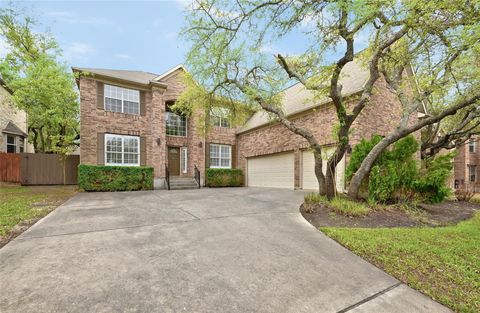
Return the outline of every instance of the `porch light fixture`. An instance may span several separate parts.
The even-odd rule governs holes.
[[[158,146],[160,146],[161,142],[161,139],[159,138],[158,137],[156,141]]]
[[[198,146],[200,147],[198,148],[202,148],[203,146],[203,145],[202,141],[200,141]]]

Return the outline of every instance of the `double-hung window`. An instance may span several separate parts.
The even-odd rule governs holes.
[[[469,152],[471,153],[475,153],[476,151],[476,141],[473,139],[469,141]]]
[[[231,157],[232,155],[231,146],[227,145],[214,144],[210,144],[210,167],[213,168],[231,168]]]
[[[6,138],[6,152],[9,153],[16,153],[17,151],[17,149],[16,136],[12,135],[7,135]]]
[[[139,166],[140,154],[140,141],[139,137],[135,136],[116,135],[112,134],[105,134],[105,163],[108,165],[116,165],[135,166]]]
[[[214,126],[218,127],[229,128],[230,126],[229,114],[229,110],[225,108],[213,108],[211,111],[211,122]]]
[[[105,100],[104,105],[106,111],[118,112],[130,114],[139,114],[140,110],[140,92],[137,90],[130,89],[109,85],[104,85],[104,94]]]

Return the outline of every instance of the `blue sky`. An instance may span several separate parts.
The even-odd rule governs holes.
[[[28,13],[36,18],[40,23],[38,31],[49,30],[57,39],[63,52],[65,60],[69,66],[138,70],[147,71],[160,74],[181,63],[185,63],[185,56],[188,50],[188,43],[184,42],[178,35],[184,24],[185,6],[188,0],[159,0],[155,1],[16,1],[17,6],[27,8]],[[262,52],[268,54],[280,53],[287,54],[294,54],[302,51],[308,44],[307,37],[290,33],[286,38],[265,47]],[[358,49],[364,48],[365,41],[368,36],[361,34],[360,42],[356,45]],[[6,48],[0,37],[0,56],[5,53]],[[0,0],[0,7],[7,6],[9,2]]]
[[[178,34],[184,22],[183,1],[170,1],[18,1],[19,6],[24,7],[41,23],[40,30],[48,29],[57,39],[63,51],[64,57],[69,66],[140,70],[161,73],[183,62],[188,46],[178,38]],[[1,1],[0,6],[5,6],[9,3]]]

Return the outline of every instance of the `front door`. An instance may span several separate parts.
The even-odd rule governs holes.
[[[179,176],[180,174],[180,148],[176,147],[168,147],[168,168],[171,176]]]

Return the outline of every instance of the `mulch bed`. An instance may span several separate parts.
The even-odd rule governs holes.
[[[396,206],[386,206],[385,208],[374,210],[366,216],[360,217],[348,217],[334,212],[329,208],[321,204],[309,205],[308,212],[314,211],[314,213],[307,213],[305,209],[305,203],[300,207],[300,211],[306,220],[316,227],[355,227],[366,228],[389,227],[407,227],[430,226],[443,226],[457,223],[472,217],[476,211],[480,209],[480,204],[454,201],[446,201],[439,204],[421,204],[414,210],[406,209]]]

